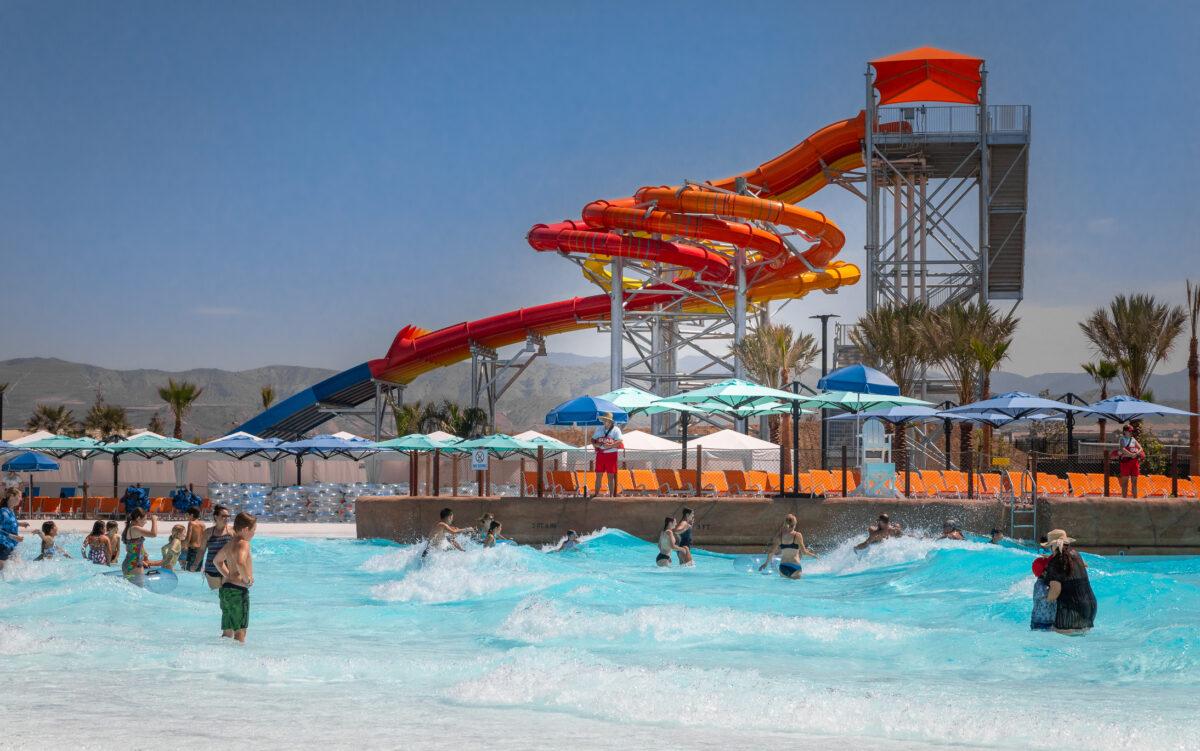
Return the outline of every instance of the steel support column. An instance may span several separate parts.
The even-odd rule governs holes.
[[[611,265],[612,275],[610,293],[611,304],[610,309],[610,389],[615,390],[623,387],[623,347],[624,331],[623,308],[623,259],[618,256],[613,256]]]

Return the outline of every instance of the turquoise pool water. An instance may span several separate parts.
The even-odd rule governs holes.
[[[357,541],[258,538],[249,644],[241,648],[219,638],[217,598],[197,576],[184,574],[172,595],[149,594],[77,560],[13,564],[0,581],[0,648],[5,720],[0,746],[163,748],[319,746],[330,748],[747,748],[860,748],[1179,749],[1200,748],[1200,557],[1137,559],[1087,557],[1099,603],[1098,629],[1082,638],[1028,631],[1031,552],[982,544],[910,539],[891,541],[860,557],[844,541],[810,564],[802,582],[751,573],[733,556],[698,553],[694,569],[656,569],[653,546],[617,531],[593,534],[580,552],[552,556],[526,546],[436,555],[422,566],[415,547]]]

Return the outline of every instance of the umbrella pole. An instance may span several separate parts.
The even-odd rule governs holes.
[[[29,474],[29,491],[27,497],[26,517],[31,516],[32,513],[34,488],[33,483],[33,475],[31,471]]]
[[[114,452],[112,461],[113,465],[113,497],[119,499],[118,489],[119,455]]]
[[[295,462],[296,466],[296,485],[301,487],[302,483],[302,479],[301,475],[302,471],[302,455],[297,453]]]
[[[452,496],[457,496],[459,492],[458,475],[458,457],[457,454],[451,456],[452,487],[453,485]]]
[[[435,449],[433,453],[432,468],[432,496],[436,497],[440,495],[440,449]]]
[[[682,469],[685,470],[688,468],[688,456],[687,452],[688,434],[688,430],[690,415],[686,412],[682,412],[681,417],[682,460]]]

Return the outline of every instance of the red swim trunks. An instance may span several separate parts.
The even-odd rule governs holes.
[[[618,458],[619,452],[614,451],[610,452],[596,452],[595,471],[602,474],[615,474],[618,469]]]
[[[1140,463],[1138,459],[1134,458],[1122,458],[1119,464],[1119,472],[1120,476],[1140,476]]]

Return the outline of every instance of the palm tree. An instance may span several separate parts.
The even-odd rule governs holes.
[[[1200,417],[1195,413],[1200,413],[1200,364],[1200,355],[1198,355],[1198,319],[1200,319],[1200,289],[1189,280],[1186,285],[1187,301],[1187,313],[1190,331],[1189,352],[1187,363],[1189,390],[1189,410],[1194,414],[1189,419],[1189,436],[1190,470],[1192,474],[1200,474]]]
[[[879,369],[896,382],[902,394],[910,393],[920,369],[930,361],[926,338],[923,336],[922,323],[929,314],[928,306],[918,301],[896,306],[884,305],[868,312],[859,318],[850,334],[850,339],[859,350],[865,363]],[[893,450],[898,468],[907,466],[906,430],[905,426],[896,426],[893,433],[894,439]]]
[[[758,326],[754,331],[732,346],[731,351],[740,361],[745,370],[754,380],[762,385],[778,389],[786,389],[788,384],[811,366],[821,351],[814,337],[809,334],[795,335],[792,326],[767,323]],[[771,416],[772,438],[784,448],[782,469],[785,473],[791,471],[791,415],[784,414]]]
[[[977,388],[985,385],[990,388],[990,372],[1005,355],[1018,321],[1010,315],[1000,316],[988,305],[975,300],[970,302],[954,302],[931,311],[922,322],[922,330],[931,360],[938,364],[956,386],[958,402],[963,405],[977,399]],[[969,454],[972,426],[965,421],[960,426],[960,465]]]
[[[1019,320],[1008,314],[1002,317],[996,316],[989,306],[983,306],[980,311],[986,311],[986,321],[976,337],[972,339],[971,344],[980,373],[980,392],[982,400],[991,397],[991,375],[1006,358]],[[982,450],[985,457],[989,457],[991,453],[992,428],[984,425]]]
[[[99,394],[82,422],[83,428],[103,440],[113,436],[122,436],[128,434],[131,430],[126,411],[124,407],[107,404]]]
[[[1100,387],[1100,401],[1108,398],[1108,384],[1118,377],[1119,373],[1116,365],[1108,360],[1102,359],[1094,363],[1082,363],[1081,367]],[[1106,419],[1098,419],[1099,441],[1102,445],[1106,439]]]
[[[442,419],[442,429],[464,439],[477,437],[481,434],[488,423],[487,413],[483,409],[475,407],[464,408],[446,399],[441,405]]]
[[[264,411],[270,408],[276,398],[276,392],[273,386],[265,385],[260,388],[260,394],[262,406]]]
[[[39,403],[35,405],[33,412],[27,421],[25,426],[27,430],[35,431],[44,430],[54,434],[67,434],[74,431],[76,424],[72,412],[63,405],[52,405]]]
[[[1080,328],[1095,350],[1104,358],[1116,364],[1127,393],[1136,398],[1145,398],[1151,377],[1158,364],[1170,354],[1186,320],[1186,315],[1182,307],[1158,302],[1152,295],[1136,294],[1131,296],[1119,295],[1105,308],[1096,309],[1086,320],[1079,323]]]
[[[158,395],[168,405],[174,416],[174,427],[173,434],[175,438],[182,439],[182,426],[183,418],[202,393],[203,389],[192,383],[185,381],[177,382],[169,378],[167,387],[158,388]]]

